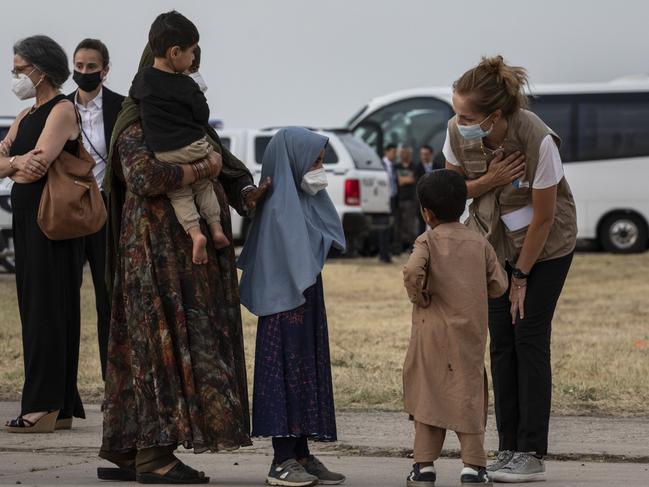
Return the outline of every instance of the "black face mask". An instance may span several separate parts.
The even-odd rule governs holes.
[[[102,81],[101,75],[101,71],[96,72],[92,73],[81,73],[75,70],[73,75],[73,79],[82,91],[91,92],[95,90],[99,85]]]

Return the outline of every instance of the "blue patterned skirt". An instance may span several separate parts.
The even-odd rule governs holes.
[[[317,277],[317,283],[303,292],[307,302],[296,309],[259,318],[257,331],[253,397],[253,437],[297,437],[304,436],[321,441],[336,441],[336,429],[326,313],[321,275]]]

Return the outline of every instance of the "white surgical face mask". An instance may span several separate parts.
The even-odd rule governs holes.
[[[313,196],[328,186],[326,172],[324,168],[314,170],[310,171],[305,174],[301,183],[301,188],[308,194]]]
[[[36,97],[36,86],[29,77],[29,76],[23,73],[16,75],[12,80],[11,90],[20,100],[24,100]],[[31,74],[35,71],[33,70],[28,74]]]
[[[486,131],[482,129],[481,124],[485,122],[491,115],[489,115],[479,123],[472,125],[463,125],[457,124],[458,129],[463,138],[470,140],[475,140],[483,138],[488,136],[493,128],[493,123],[490,129]]]
[[[200,72],[196,71],[196,72],[189,74],[189,77],[193,79],[198,85],[201,91],[204,93],[206,92],[208,88]]]

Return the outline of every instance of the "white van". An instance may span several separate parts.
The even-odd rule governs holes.
[[[648,248],[649,192],[646,185],[649,180],[649,77],[624,79],[602,84],[541,85],[533,87],[529,107],[562,137],[561,155],[565,165],[565,173],[575,197],[578,217],[578,238],[596,240],[608,251],[622,253],[643,251]],[[348,127],[377,151],[387,143],[406,143],[417,149],[426,143],[434,148],[437,166],[443,166],[442,148],[448,120],[453,116],[451,88],[424,88],[397,92],[372,100],[348,122]]]
[[[353,255],[363,248],[371,231],[380,228],[388,223],[390,210],[390,198],[389,179],[381,160],[369,146],[346,130],[315,130],[330,139],[325,154],[324,166],[326,170],[329,184],[327,190],[340,216],[347,240],[348,253]],[[279,128],[261,130],[247,129],[222,129],[218,131],[223,144],[227,146],[234,155],[246,163],[254,178],[254,182],[258,185],[261,174],[263,154],[269,142]],[[244,241],[249,222],[239,216],[236,212],[232,211],[233,232],[235,240]]]

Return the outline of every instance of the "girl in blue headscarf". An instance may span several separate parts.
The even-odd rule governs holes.
[[[344,482],[345,476],[330,471],[309,452],[307,440],[336,441],[336,431],[326,314],[321,273],[327,255],[332,246],[342,250],[345,246],[345,238],[339,217],[325,189],[327,184],[323,161],[328,139],[304,128],[293,127],[280,130],[269,143],[262,161],[262,180],[272,179],[272,186],[262,207],[258,209],[238,263],[243,272],[240,287],[242,304],[258,317],[253,398],[253,436],[272,437],[274,457],[267,479],[269,485],[304,486],[320,483],[335,484]]]

